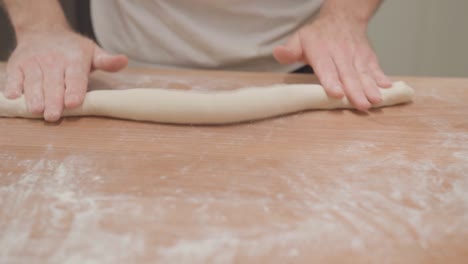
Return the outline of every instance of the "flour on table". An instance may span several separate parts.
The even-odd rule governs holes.
[[[93,185],[95,189],[103,185],[106,178],[113,175],[99,174],[93,161],[81,156],[69,156],[61,160],[43,159],[23,161],[17,165],[27,169],[10,184],[0,186],[0,196],[2,215],[13,213],[19,217],[0,220],[0,260],[7,261],[17,250],[28,248],[32,254],[48,254],[51,263],[103,263],[130,262],[143,252],[162,262],[179,263],[232,262],[240,251],[255,255],[267,254],[273,250],[285,257],[299,256],[305,253],[301,247],[338,250],[347,248],[358,252],[372,248],[372,241],[384,241],[388,235],[400,243],[416,244],[423,249],[440,237],[449,236],[455,232],[468,234],[468,163],[458,163],[450,167],[441,167],[428,157],[411,162],[407,161],[406,152],[400,151],[380,157],[376,156],[364,162],[345,165],[342,170],[355,179],[352,183],[337,180],[327,187],[317,185],[302,172],[280,176],[290,193],[272,194],[265,188],[265,197],[254,199],[227,192],[225,197],[218,198],[210,194],[187,195],[180,189],[165,197],[149,197],[144,204],[136,195],[112,194],[101,194],[80,187]],[[171,228],[170,217],[176,210],[191,210],[192,220],[196,227],[169,244],[147,251],[149,238],[143,229],[138,228],[138,223],[152,221],[162,227]],[[285,223],[276,221],[264,223],[250,220],[249,224],[243,227],[236,227],[223,224],[228,219],[224,212],[240,207],[262,216],[278,219],[283,213],[277,209],[287,210],[297,217],[297,221]],[[455,204],[459,204],[460,216],[450,222],[426,222],[424,218],[434,212],[432,208],[439,208],[441,214]],[[44,237],[40,244],[35,244],[30,238],[32,232],[37,232],[34,220],[38,214],[48,215]],[[378,144],[356,142],[343,147],[348,150],[341,155],[351,157],[353,149],[359,150],[379,148]],[[117,232],[103,228],[101,223],[110,221],[119,225],[136,224],[134,228]],[[384,162],[393,165],[373,179],[360,178]],[[459,175],[441,192],[445,177]],[[299,167],[308,160],[297,158],[290,167]],[[39,195],[50,202],[40,205],[34,201]],[[466,152],[460,152],[452,158],[466,160]],[[403,170],[407,172],[404,183],[396,174]],[[54,234],[59,234],[67,229],[63,238],[59,240],[54,239]],[[386,186],[387,192],[375,192],[376,187]],[[12,172],[2,172],[1,177],[12,177]],[[385,249],[393,245],[382,243],[378,247]],[[9,155],[3,154],[2,158],[7,160]],[[186,173],[182,169],[176,176]],[[22,262],[20,256],[13,258]],[[318,170],[327,170],[317,165]],[[372,253],[379,256],[378,250]]]

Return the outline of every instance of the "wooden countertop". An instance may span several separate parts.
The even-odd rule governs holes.
[[[420,78],[394,78],[405,80],[416,89],[416,96],[412,104],[375,110],[366,115],[350,111],[311,111],[258,122],[228,126],[176,126],[87,117],[63,119],[59,124],[47,124],[40,120],[0,119],[0,263],[322,263],[468,263],[468,79]],[[230,89],[244,86],[316,81],[312,76],[294,75],[130,69],[115,75],[96,73],[90,83],[93,88],[118,88],[159,86],[182,89]]]

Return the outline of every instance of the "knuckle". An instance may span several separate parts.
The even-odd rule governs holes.
[[[23,80],[20,76],[13,74],[8,74],[6,80],[6,84],[7,86],[11,86],[22,85],[23,84]]]
[[[59,60],[56,55],[51,54],[47,54],[42,56],[39,61],[40,61],[42,65],[48,68],[51,67],[56,67],[59,62]]]
[[[62,83],[64,74],[63,73],[63,69],[61,68],[45,68],[43,74],[44,82],[48,84],[47,85],[62,86],[64,86],[59,83]]]
[[[26,74],[26,76],[28,76],[32,79],[38,79],[42,78],[42,72],[40,68],[38,67],[33,67],[29,69],[28,70]]]
[[[84,51],[73,51],[75,52],[71,52],[66,55],[66,61],[68,65],[81,65],[85,64],[88,60],[89,55]]]
[[[86,84],[88,81],[88,77],[85,75],[76,75],[74,76],[67,76],[66,79],[67,86],[68,86],[74,89],[85,89]]]
[[[66,76],[65,80],[67,84],[67,86],[73,86],[73,89],[84,89],[84,88],[88,82],[89,78],[87,74],[77,73],[73,74],[71,73],[67,73]]]
[[[333,65],[328,61],[324,59],[320,59],[322,60],[316,60],[316,68],[320,70],[321,71],[323,75],[329,76],[332,72],[334,69]]]
[[[79,58],[72,57],[67,59],[67,64],[70,65],[80,65],[82,64],[82,60]]]
[[[29,69],[37,67],[36,63],[34,58],[28,57],[30,58],[27,58],[21,61],[20,64],[25,70],[29,70]]]
[[[362,65],[356,65],[356,67],[355,67],[358,74],[362,76],[368,76],[369,74],[369,72],[367,68]]]
[[[364,75],[368,73],[369,69],[369,65],[366,61],[361,59],[361,58],[358,57],[354,59],[354,67],[359,74],[364,74]]]
[[[74,61],[76,62],[72,62],[68,65],[71,65],[67,68],[66,73],[68,75],[75,76],[86,75],[87,77],[87,71],[82,67],[81,61]]]
[[[38,64],[36,63],[34,59],[27,59],[23,64],[25,75],[33,78],[41,78],[42,76],[42,71]]]
[[[40,65],[44,68],[44,70],[55,73],[56,72],[63,72],[64,65],[63,58],[62,56],[54,54],[48,54],[39,58]]]

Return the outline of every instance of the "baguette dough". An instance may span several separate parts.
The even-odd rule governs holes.
[[[162,89],[146,89],[142,88],[123,90],[100,90],[88,92],[82,106],[76,109],[65,110],[62,116],[100,116],[151,122],[182,124],[228,124],[261,119],[311,109],[342,109],[353,108],[345,98],[339,99],[328,98],[321,85],[301,84],[284,84],[265,87],[253,87],[227,91],[203,92]],[[413,89],[403,82],[395,82],[392,88],[380,89],[383,98],[382,102],[372,107],[380,107],[393,105],[411,101],[414,93]],[[42,116],[29,113],[23,97],[13,100],[8,100],[0,92],[0,116],[7,117],[42,118]]]

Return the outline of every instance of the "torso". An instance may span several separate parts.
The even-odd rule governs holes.
[[[153,0],[131,1],[127,0],[99,1],[94,0],[91,7],[94,30],[99,43],[110,52],[127,54],[133,65],[163,67],[263,71],[284,72],[291,71],[301,66],[300,64],[292,65],[281,65],[274,60],[272,53],[275,46],[285,42],[290,35],[313,18],[321,4],[322,0],[196,0],[192,1],[176,0]]]

